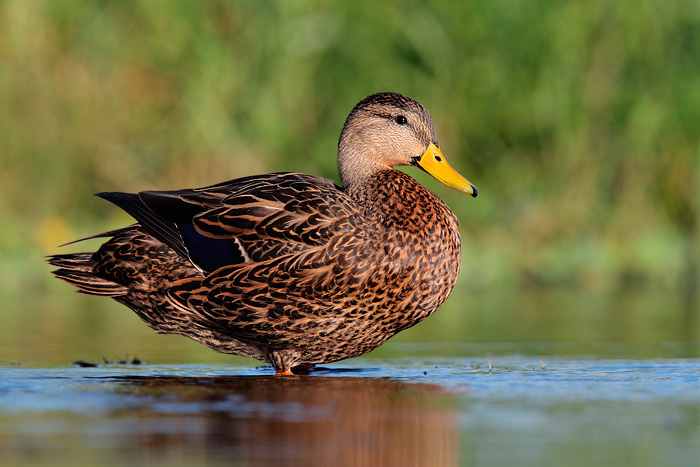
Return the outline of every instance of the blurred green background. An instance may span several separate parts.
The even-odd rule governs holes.
[[[511,1],[507,0],[405,2],[69,0],[1,0],[0,5],[0,249],[1,339],[16,344],[16,360],[32,339],[65,348],[78,345],[71,335],[95,335],[114,329],[139,339],[151,333],[127,310],[109,301],[74,295],[72,288],[51,278],[44,255],[96,248],[95,242],[57,249],[58,244],[129,223],[128,215],[91,195],[96,192],[197,187],[251,174],[275,171],[301,171],[338,180],[335,164],[336,144],[344,119],[356,102],[373,92],[393,90],[419,99],[432,112],[442,149],[452,165],[480,189],[474,201],[414,171],[407,170],[445,200],[460,218],[463,238],[463,270],[455,295],[430,325],[420,326],[404,339],[420,339],[446,332],[453,339],[532,339],[613,340],[659,332],[658,339],[697,339],[697,314],[700,196],[700,1],[676,0]],[[618,306],[620,296],[632,297],[632,306]],[[109,345],[132,345],[115,336]]]

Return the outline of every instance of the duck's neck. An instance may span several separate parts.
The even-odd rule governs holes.
[[[348,145],[344,145],[342,141],[339,146],[338,163],[338,168],[343,190],[351,196],[356,199],[363,197],[363,193],[377,173],[387,170],[394,170],[390,167],[376,162],[377,158],[367,154],[367,147],[363,148],[364,152],[352,148]]]

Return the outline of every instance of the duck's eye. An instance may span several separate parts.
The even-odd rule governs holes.
[[[400,125],[404,125],[408,123],[406,117],[402,115],[399,115],[395,117],[395,119],[396,123]]]

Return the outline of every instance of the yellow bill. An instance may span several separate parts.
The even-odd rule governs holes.
[[[453,188],[459,191],[464,192],[476,197],[478,193],[476,187],[463,177],[450,166],[445,159],[440,149],[431,142],[423,154],[416,162],[425,171],[444,184]]]

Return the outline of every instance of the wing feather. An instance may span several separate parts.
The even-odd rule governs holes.
[[[265,260],[303,251],[326,243],[338,229],[342,229],[348,217],[358,213],[354,203],[346,194],[331,182],[320,178],[298,173],[279,173],[247,177],[202,188],[171,191],[145,191],[137,194],[119,193],[101,193],[100,196],[113,202],[133,216],[145,230],[172,248],[202,271],[211,272],[224,266]]]

